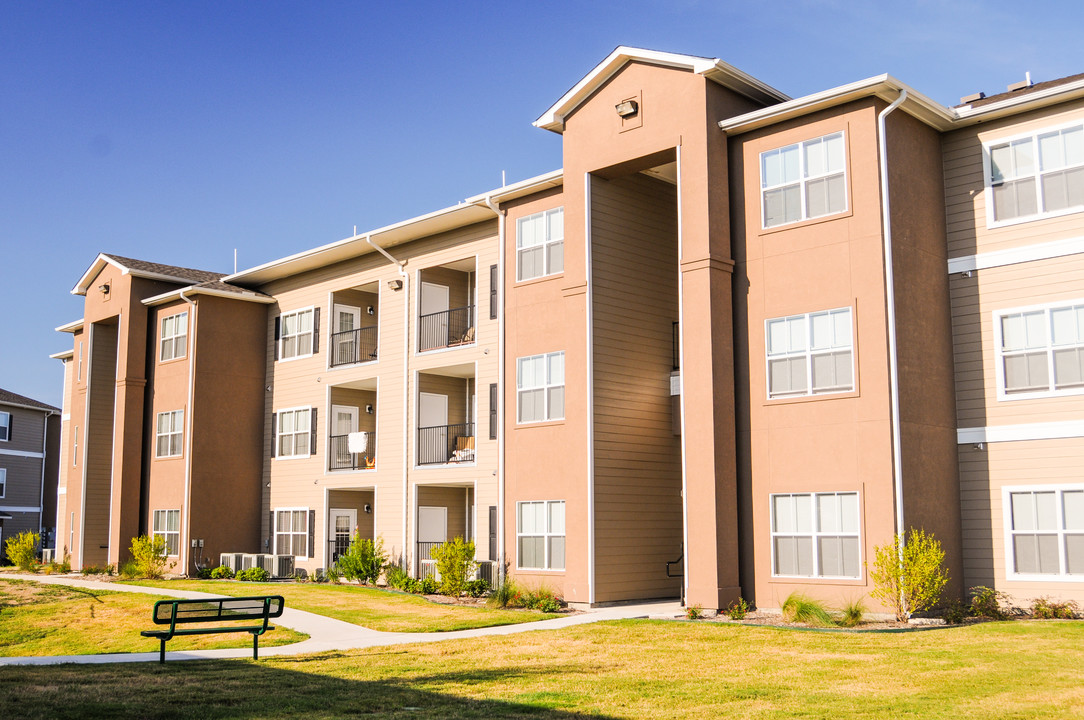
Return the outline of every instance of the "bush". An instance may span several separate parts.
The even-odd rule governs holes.
[[[482,579],[469,581],[466,585],[465,590],[468,595],[473,598],[479,598],[484,596],[490,591],[491,587],[489,581]]]
[[[162,577],[168,565],[170,569],[176,564],[168,561],[165,538],[161,535],[150,536],[144,535],[132,539],[130,550],[135,567],[136,574],[140,577],[151,579],[158,579]]]
[[[744,620],[750,609],[748,603],[742,598],[739,599],[731,603],[725,611],[729,618],[733,620]]]
[[[944,553],[938,540],[922,531],[912,528],[903,547],[901,560],[901,536],[895,535],[891,544],[876,547],[874,565],[870,574],[876,585],[871,595],[895,610],[897,621],[906,621],[912,613],[928,609],[937,603],[949,578],[943,567]]]
[[[437,570],[441,578],[439,590],[442,594],[453,597],[459,597],[475,572],[477,565],[474,560],[475,552],[475,545],[473,541],[464,541],[462,537],[456,537],[452,541],[444,543],[435,547],[431,550],[431,556],[436,562]]]
[[[260,567],[253,567],[236,573],[236,579],[240,581],[257,582],[267,582],[269,579],[269,573],[264,569]]]
[[[1062,602],[1055,601],[1045,597],[1040,597],[1033,601],[1031,608],[1031,613],[1033,617],[1041,619],[1074,619],[1079,611],[1079,607],[1076,602],[1071,600]]]
[[[534,590],[529,590],[514,598],[514,602],[523,607],[549,613],[558,612],[562,609],[563,604],[553,591],[547,587],[542,586]]]
[[[841,609],[841,619],[840,624],[845,627],[852,628],[857,626],[863,621],[866,609],[861,599],[850,602]]]
[[[33,571],[37,564],[37,546],[40,540],[39,534],[31,531],[26,531],[8,539],[5,544],[7,558],[22,571],[27,572]]]
[[[953,599],[942,612],[942,618],[949,624],[962,624],[969,614],[969,606],[965,604],[959,599]]]
[[[233,579],[235,576],[235,572],[229,566],[221,565],[211,570],[210,575],[211,579]]]
[[[114,567],[110,564],[102,567],[92,565],[84,567],[81,571],[82,575],[86,576],[93,575],[114,575]]]
[[[686,606],[686,618],[689,620],[696,620],[701,618],[703,614],[703,609],[700,603]]]
[[[119,564],[118,570],[118,574],[121,578],[128,579],[133,579],[140,576],[139,568],[134,560],[128,560]]]
[[[387,567],[385,574],[385,579],[388,586],[397,589],[403,589],[407,580],[410,580],[408,573],[401,567],[397,565],[392,565]]]
[[[388,560],[387,555],[383,548],[382,538],[377,538],[375,542],[369,539],[363,539],[356,533],[347,551],[339,556],[336,564],[338,572],[348,580],[355,580],[368,584],[375,584]]]
[[[1008,612],[1002,608],[1002,603],[1006,603],[1009,598],[1005,593],[983,586],[976,586],[969,589],[972,597],[970,605],[970,613],[977,617],[998,620],[1006,620],[1010,618]]]
[[[487,600],[487,604],[494,607],[503,608],[511,606],[516,607],[511,603],[522,594],[516,581],[506,578],[505,582],[494,589]]]
[[[435,579],[431,577],[426,577],[416,584],[417,589],[411,591],[414,592],[429,595],[433,595],[439,592],[440,587]]]
[[[784,619],[789,622],[799,622],[818,627],[828,627],[836,625],[823,604],[800,593],[795,592],[790,594],[783,604],[782,611]]]

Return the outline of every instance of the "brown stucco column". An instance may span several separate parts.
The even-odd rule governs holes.
[[[144,397],[147,380],[140,378],[126,378],[117,380],[115,415],[112,490],[110,497],[109,562],[118,565],[129,557],[131,540],[139,534],[142,458]]]

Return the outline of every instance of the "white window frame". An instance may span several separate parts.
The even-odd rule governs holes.
[[[5,498],[6,494],[6,478],[7,468],[0,468],[0,499]]]
[[[73,428],[73,440],[72,463],[73,468],[78,465],[79,432],[79,426],[76,424]]]
[[[280,551],[280,536],[288,535],[292,537],[300,535],[302,539],[301,547],[304,553],[298,555],[294,554],[295,559],[308,559],[310,550],[308,545],[310,514],[311,507],[281,507],[274,509],[275,524],[274,533],[274,546],[275,554],[287,554]],[[303,529],[299,532],[292,530],[292,521],[290,531],[281,531],[280,513],[290,513],[291,517],[296,513],[301,513],[303,520]]]
[[[1084,483],[1073,484],[1057,484],[1006,486],[1002,488],[1003,522],[1003,530],[1005,553],[1005,570],[1006,580],[1012,581],[1043,582],[1067,582],[1084,583],[1084,574],[1067,574],[1066,536],[1084,534],[1084,527],[1070,529],[1066,527],[1064,512],[1064,492],[1084,491]],[[1058,539],[1059,569],[1058,574],[1029,574],[1016,572],[1016,559],[1013,539],[1017,533],[1013,526],[1011,499],[1013,493],[1022,493],[1032,494],[1052,491],[1055,495],[1055,514],[1058,519],[1059,527],[1054,531],[1020,531],[1024,535],[1056,535]]]
[[[761,152],[758,157],[760,177],[760,217],[763,230],[769,230],[809,220],[823,218],[845,213],[849,210],[848,158],[847,137],[843,130],[834,132]],[[844,187],[844,205],[841,209],[811,216],[808,211],[808,198],[807,187],[810,183],[838,175],[842,176]],[[805,150],[807,146],[839,136],[843,147],[842,171],[826,171],[813,176],[806,176]],[[767,225],[765,196],[769,192],[793,185],[799,185],[801,215],[798,219],[776,223],[771,225]],[[764,164],[765,156],[775,153],[781,153],[792,148],[797,148],[799,167],[797,180],[790,182],[784,181],[768,186],[764,176]]]
[[[188,313],[187,311],[161,318],[160,363],[187,357],[187,345]],[[183,332],[178,331],[177,326],[183,321]],[[167,343],[170,348],[170,353],[168,357],[166,351]],[[167,324],[171,324],[172,328],[167,332]]]
[[[992,319],[994,336],[995,372],[997,387],[997,397],[999,401],[1010,401],[1078,395],[1084,394],[1084,384],[1059,389],[1055,387],[1054,351],[1059,349],[1084,348],[1084,337],[1080,338],[1081,342],[1054,346],[1053,341],[1052,311],[1084,306],[1084,297],[1072,300],[1061,301],[1021,307],[996,310],[992,312]],[[1006,387],[1004,364],[1006,355],[1036,353],[1040,351],[1046,352],[1047,359],[1048,389],[1009,392]],[[1037,347],[1005,353],[1002,320],[1007,316],[1032,313],[1043,312],[1045,316],[1046,342],[1044,349]]]
[[[1072,129],[1084,127],[1084,122],[1077,120],[1031,131],[984,141],[982,145],[982,155],[984,175],[984,196],[987,228],[1003,227],[1031,221],[1062,216],[1084,211],[1084,204],[1047,212],[1043,210],[1044,199],[1042,191],[1042,177],[1046,174],[1084,166],[1084,164],[1066,166],[1045,170],[1041,169],[1038,145],[1039,137]],[[995,185],[992,176],[993,167],[992,152],[995,147],[1021,142],[1029,139],[1034,149],[1034,172],[1015,176],[1006,180],[1013,181],[1034,177],[1036,188],[1036,207],[1038,211],[1034,214],[1000,220],[996,220],[993,192]]]
[[[773,493],[769,495],[770,546],[771,576],[782,578],[809,578],[831,580],[858,580],[862,578],[863,569],[862,524],[862,500],[859,491],[837,491],[835,492],[811,492]],[[858,548],[858,574],[853,576],[816,574],[820,564],[820,538],[856,538]],[[812,546],[812,566],[814,575],[783,575],[777,571],[776,538],[810,538]],[[852,532],[841,531],[821,531],[819,527],[818,497],[839,496],[855,496],[857,517],[855,519],[856,530]],[[807,531],[782,532],[778,531],[775,513],[775,501],[776,497],[809,497],[811,505],[811,529]]]
[[[855,325],[853,307],[841,307],[766,319],[764,324],[765,334],[765,377],[767,398],[771,400],[830,395],[855,392],[857,388],[857,379],[854,346]],[[850,352],[851,362],[851,383],[849,387],[835,386],[821,390],[813,389],[813,364],[814,358],[827,355],[833,355],[844,351]],[[851,333],[848,344],[818,348],[812,348],[812,329],[814,318],[826,315],[830,317],[845,311],[848,315]],[[793,359],[805,357],[806,385],[804,392],[782,391],[773,392],[771,384],[772,374],[771,364],[773,360]],[[771,352],[771,324],[775,322],[796,320],[801,318],[805,329],[805,349],[800,351]]]
[[[162,536],[166,543],[166,552],[168,557],[175,557],[179,556],[180,544],[180,509],[166,509],[164,510],[154,510],[152,514],[152,536]],[[169,519],[170,515],[176,513],[177,530],[169,530]],[[170,542],[172,538],[176,551],[170,552],[171,549]],[[159,523],[160,518],[165,520],[165,526],[160,528]]]
[[[545,500],[543,501],[520,501],[516,503],[516,556],[517,568],[521,570],[565,571],[567,564],[567,519],[566,502],[562,500]],[[520,548],[520,542],[521,538],[543,538],[544,560],[543,567],[532,567],[523,565]],[[545,517],[546,528],[541,532],[524,533],[522,527],[522,508],[527,505],[543,505]],[[553,558],[551,558],[551,540],[556,538],[565,539],[565,560],[560,567],[553,567]],[[557,505],[561,506],[562,527],[560,532],[553,530],[554,520],[552,508]]]
[[[564,255],[563,250],[564,230],[564,208],[563,206],[542,211],[517,219],[516,232],[516,280],[520,282],[564,273]],[[524,277],[520,273],[521,267],[520,258],[521,252],[538,247],[542,247],[543,267],[543,272],[539,275]],[[543,237],[529,245],[525,245],[523,241],[523,225],[538,218],[543,217]],[[549,250],[558,245],[562,245],[562,253],[561,268],[555,269],[550,267]],[[551,219],[557,215],[561,216],[561,228],[560,237],[555,237]]]
[[[7,442],[11,440],[11,413],[4,411],[0,411],[0,430],[2,430],[2,436],[0,436],[0,442]]]
[[[184,409],[160,412],[156,414],[155,458],[167,458],[180,457],[183,453]],[[162,418],[169,415],[167,428],[165,432],[162,431]],[[162,455],[161,444],[164,437],[167,443],[167,452]]]
[[[564,391],[565,385],[565,372],[564,351],[557,351],[517,358],[516,367],[517,399],[517,411],[516,415],[517,423],[522,425],[561,420],[565,419],[565,413],[551,416],[550,397],[550,391],[561,387],[562,393],[562,410],[564,409],[565,401]],[[523,393],[542,390],[544,409],[542,418],[537,420],[521,420],[522,405],[521,401]],[[545,379],[542,385],[524,385],[524,380],[522,368],[524,362],[530,361],[542,359],[545,364]],[[557,356],[561,356],[561,382],[553,382],[550,376],[550,359]]]
[[[315,305],[281,313],[279,317],[279,361],[287,361],[307,358],[314,355],[315,325]],[[307,332],[309,339],[306,352],[302,352],[299,346],[295,354],[286,356],[286,341],[288,337],[299,338],[307,334],[299,331],[288,336],[286,332],[286,318],[291,317],[299,317],[306,314],[310,315],[310,326]]]
[[[311,438],[312,428],[311,424],[312,408],[308,406],[282,409],[276,412],[275,457],[279,459],[296,459],[311,457]],[[296,419],[302,412],[305,419],[305,430],[295,429],[288,433],[283,433],[283,414],[293,414]],[[297,445],[296,439],[300,435],[304,434],[304,453],[295,452],[283,453],[282,438],[288,434],[294,438],[291,449],[296,451]]]

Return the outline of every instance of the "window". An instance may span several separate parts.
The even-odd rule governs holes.
[[[7,470],[4,468],[0,468],[0,499],[4,498],[6,494],[6,474]]]
[[[279,359],[287,359],[311,356],[316,346],[315,335],[315,316],[313,307],[308,309],[282,314],[276,323],[276,335],[279,342]]]
[[[517,528],[518,568],[523,569],[561,570],[565,569],[565,501],[543,501],[541,502],[517,502]]]
[[[769,398],[788,397],[850,391],[854,389],[851,308],[842,308],[767,320],[766,324],[768,393]]]
[[[74,426],[73,433],[73,440],[72,463],[73,467],[78,465],[79,432],[79,426]]]
[[[180,541],[179,522],[180,510],[173,510],[154,510],[153,515],[153,536],[162,536],[166,544],[166,555],[171,556],[179,556]]]
[[[277,415],[277,430],[276,449],[278,457],[303,457],[312,454],[312,439],[314,428],[311,422],[312,408],[300,408],[280,411]]]
[[[563,207],[538,213],[517,220],[517,242],[516,246],[517,268],[517,280],[521,281],[563,272]]]
[[[158,413],[157,418],[156,445],[156,457],[162,458],[182,455],[183,426],[184,410],[177,410]]]
[[[856,578],[860,577],[859,509],[857,492],[843,493],[781,494],[771,496],[772,572],[773,576],[808,577],[835,577]]]
[[[762,194],[763,226],[768,228],[841,212],[847,210],[844,134],[839,132],[829,135],[765,152],[760,154]]]
[[[518,423],[526,423],[560,419],[564,419],[564,351],[517,359],[517,389]]]
[[[1032,308],[995,313],[995,345],[998,355],[996,367],[999,395],[1003,397],[1032,397],[1055,394],[1074,394],[1084,392],[1084,301],[1073,304]]]
[[[987,172],[988,222],[995,223],[1063,214],[1084,209],[1084,125],[1077,124],[986,145],[984,156]]]
[[[163,318],[161,325],[161,337],[160,358],[162,362],[186,356],[187,330],[187,312],[178,314]]]
[[[275,515],[275,553],[282,555],[292,555],[298,558],[308,558],[309,508],[296,509],[276,510]]]
[[[1042,576],[1042,578],[1076,576],[1073,580],[1084,578],[1084,485],[1035,488],[1005,488],[1006,553],[1008,560],[1007,574],[1019,576]]]
[[[12,418],[10,413],[4,412],[0,412],[0,441],[9,441],[11,438]]]

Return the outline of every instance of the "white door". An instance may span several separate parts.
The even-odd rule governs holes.
[[[420,351],[448,346],[448,328],[449,290],[447,286],[430,283],[422,282],[421,287],[420,310]]]
[[[357,509],[330,509],[329,530],[328,534],[331,553],[331,563],[335,562],[339,556],[348,550],[357,526]]]
[[[435,565],[431,555],[432,548],[447,541],[447,508],[439,507],[419,506],[418,513],[418,565],[420,572],[419,577],[425,577],[432,576],[439,580],[439,575],[436,571]]]
[[[418,421],[419,433],[418,464],[435,464],[447,462],[448,456],[448,396],[424,392],[419,394]]]
[[[334,468],[356,468],[357,464],[350,453],[347,436],[358,430],[358,407],[333,405],[332,412],[331,434],[333,438],[332,456],[335,463]]]
[[[358,339],[356,331],[361,327],[361,309],[357,307],[335,304],[334,309],[334,322],[333,329],[334,337],[333,350],[335,365],[354,363],[360,361],[357,355]]]

